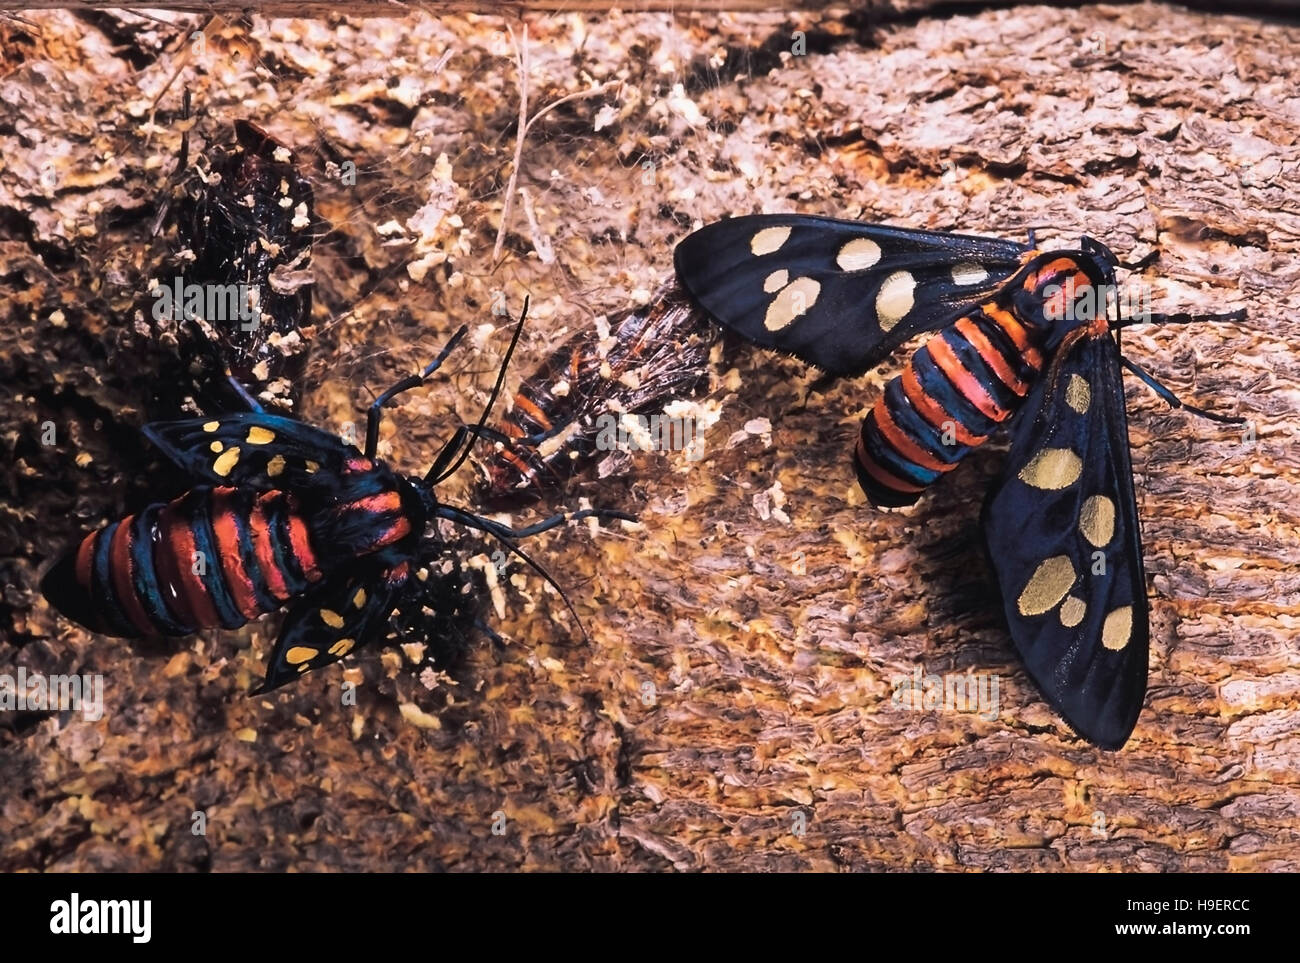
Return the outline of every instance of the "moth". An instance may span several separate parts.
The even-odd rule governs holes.
[[[670,401],[690,398],[707,379],[709,355],[713,340],[705,319],[677,285],[663,285],[647,304],[629,309],[612,319],[606,332],[594,324],[581,328],[536,367],[515,392],[512,409],[497,427],[493,452],[484,462],[484,478],[477,493],[482,504],[505,505],[535,501],[556,490],[591,463],[614,455],[606,441],[612,433],[609,429],[626,415],[654,415]]]
[[[1027,243],[799,215],[755,215],[714,222],[684,239],[675,250],[676,276],[697,302],[719,323],[757,345],[789,353],[836,376],[859,374],[887,359],[903,342],[930,332],[861,423],[854,459],[858,480],[873,504],[905,507],[1004,424],[1010,426],[1010,455],[985,500],[981,522],[1010,633],[1032,679],[1070,727],[1093,744],[1116,750],[1129,739],[1145,699],[1149,639],[1148,608],[1138,513],[1133,485],[1122,371],[1130,370],[1171,405],[1226,424],[1244,421],[1184,404],[1119,350],[1118,330],[1131,325],[1245,320],[1245,313],[1119,316],[1114,310],[1118,259],[1104,244],[1085,237],[1077,249],[1045,251]]]
[[[377,457],[381,412],[397,395],[425,384],[467,332],[463,326],[429,366],[384,391],[369,408],[364,450],[296,419],[267,413],[232,379],[250,410],[218,417],[150,423],[143,432],[156,448],[194,479],[195,485],[172,501],[155,503],[89,534],[51,568],[42,581],[42,592],[57,611],[97,633],[126,637],[186,636],[207,627],[235,628],[286,605],[290,606],[259,692],[272,690],[384,637],[392,612],[400,609],[409,628],[410,614],[431,603],[443,609],[433,615],[453,625],[462,586],[435,564],[447,541],[436,533],[440,519],[494,537],[561,591],[552,578],[516,545],[518,541],[582,517],[633,519],[624,512],[594,509],[559,514],[518,530],[439,500],[434,489],[462,466],[498,395],[524,320],[522,316],[479,425],[458,427],[422,478],[402,475]]]

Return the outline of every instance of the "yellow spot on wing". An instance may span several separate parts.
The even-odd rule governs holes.
[[[1132,606],[1125,606],[1112,611],[1106,616],[1102,630],[1102,642],[1106,648],[1115,651],[1122,650],[1129,642],[1132,634],[1133,616]]]
[[[1077,374],[1071,374],[1066,390],[1066,403],[1077,412],[1081,414],[1086,412],[1089,406],[1091,398],[1090,386],[1084,378]]]
[[[1072,450],[1063,448],[1046,448],[1039,451],[1019,473],[1019,478],[1031,486],[1046,490],[1058,490],[1063,489],[1074,483],[1080,476],[1082,468],[1081,460]]]
[[[751,250],[754,255],[759,256],[774,253],[788,240],[792,229],[787,226],[766,228],[756,233],[751,240]]]
[[[814,305],[820,292],[820,284],[812,278],[802,277],[796,279],[780,291],[767,310],[765,317],[765,327],[770,331],[779,331],[804,314]]]
[[[276,436],[274,432],[260,426],[254,426],[249,429],[246,440],[250,444],[260,445],[269,443],[274,440]]]
[[[315,648],[300,646],[293,646],[285,654],[286,661],[294,665],[299,665],[312,659],[318,654]]]
[[[988,271],[981,265],[970,262],[965,262],[955,265],[951,270],[951,276],[954,283],[962,286],[978,284],[988,278]]]
[[[360,608],[365,604],[366,598],[366,594],[364,588],[358,588],[353,598],[353,604],[356,608]]]
[[[765,293],[774,293],[785,287],[789,279],[789,272],[784,269],[770,273],[765,280],[763,286]]]
[[[320,614],[322,621],[333,628],[342,628],[344,621],[340,615],[333,611],[328,609],[321,609]]]
[[[1069,556],[1060,555],[1046,559],[1037,568],[1019,597],[1018,602],[1018,609],[1023,616],[1040,615],[1049,611],[1062,600],[1075,582],[1076,574]]]
[[[1103,547],[1110,542],[1114,534],[1116,511],[1114,502],[1106,496],[1098,495],[1087,499],[1082,506],[1079,522],[1079,530],[1094,547]]]
[[[220,423],[217,421],[209,421],[202,426],[204,431],[208,433],[216,432],[220,428]]]
[[[340,657],[351,651],[355,644],[355,640],[349,638],[345,638],[338,641],[328,649],[330,654]]]
[[[209,444],[210,451],[214,453],[220,453],[224,448],[224,444],[219,440],[214,440]]]
[[[309,460],[305,461],[305,469],[308,474],[313,474],[320,468],[319,463]]]
[[[876,298],[875,307],[878,323],[882,330],[888,332],[911,310],[914,304],[915,279],[911,273],[906,271],[899,271],[890,275],[881,285]]]
[[[837,265],[844,271],[854,271],[866,269],[874,265],[881,259],[881,249],[876,242],[867,238],[857,238],[846,243],[840,250],[836,258]]]
[[[1059,614],[1062,625],[1066,627],[1075,627],[1082,621],[1086,614],[1087,607],[1085,602],[1074,596],[1066,597]]]
[[[240,451],[239,447],[231,447],[221,454],[214,462],[212,468],[213,472],[218,475],[224,477],[228,475],[239,459]]]
[[[285,460],[283,455],[277,454],[268,461],[266,468],[266,472],[269,477],[275,477],[282,473],[285,466]]]

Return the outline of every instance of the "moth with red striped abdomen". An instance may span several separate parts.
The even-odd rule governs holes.
[[[986,546],[1012,636],[1034,682],[1075,731],[1102,748],[1119,748],[1128,740],[1145,699],[1149,639],[1148,607],[1121,371],[1130,370],[1170,404],[1226,424],[1243,421],[1186,405],[1120,352],[1116,332],[1130,324],[1244,320],[1245,314],[1123,316],[1109,309],[1119,261],[1106,246],[1085,237],[1077,250],[1045,251],[1017,242],[800,215],[756,215],[710,223],[677,245],[675,264],[679,281],[718,322],[758,345],[787,352],[836,376],[866,372],[912,337],[932,331],[864,418],[854,454],[859,483],[876,506],[905,507],[1002,425],[1010,424],[1011,446],[1004,470],[989,492],[982,515]]]
[[[458,427],[423,478],[400,475],[376,456],[381,411],[398,394],[424,384],[468,330],[462,327],[430,366],[383,392],[369,408],[364,451],[301,421],[263,412],[236,382],[231,382],[253,410],[224,416],[155,423],[145,426],[145,437],[198,483],[172,502],[156,504],[89,534],[51,568],[42,581],[42,592],[56,609],[95,632],[122,637],[185,636],[207,627],[232,628],[291,604],[259,692],[273,689],[383,637],[390,615],[407,602],[441,598],[428,587],[429,562],[445,545],[433,523],[441,519],[493,536],[555,586],[551,577],[518,548],[516,541],[580,517],[633,518],[619,511],[589,510],[559,514],[518,530],[437,500],[433,489],[462,466],[498,395],[522,326],[522,316],[479,425]]]

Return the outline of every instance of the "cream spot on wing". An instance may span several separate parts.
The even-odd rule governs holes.
[[[211,433],[217,431],[221,424],[217,421],[209,421],[202,426],[204,432]]]
[[[249,430],[246,440],[249,444],[261,445],[266,444],[274,440],[276,436],[274,432],[259,426],[253,426]]]
[[[1133,611],[1131,606],[1125,606],[1111,611],[1105,618],[1102,629],[1102,641],[1105,648],[1115,651],[1122,650],[1131,639],[1133,623]]]
[[[240,449],[237,447],[231,447],[221,454],[214,462],[212,468],[213,472],[218,475],[224,477],[228,475],[238,461],[240,454]]]
[[[964,262],[953,266],[951,270],[951,276],[954,283],[962,286],[978,284],[988,278],[988,271],[981,265],[970,262]]]
[[[1049,611],[1062,600],[1075,582],[1076,574],[1070,557],[1062,555],[1049,558],[1042,562],[1035,571],[1018,599],[1018,609],[1023,616],[1040,615]]]
[[[791,230],[790,226],[765,228],[756,233],[751,240],[751,250],[754,255],[759,256],[773,253],[780,249],[790,236]]]
[[[1059,617],[1062,625],[1066,627],[1074,627],[1081,623],[1086,614],[1087,607],[1084,601],[1074,596],[1068,596],[1061,607]]]
[[[1094,547],[1103,547],[1110,542],[1114,534],[1116,511],[1115,503],[1105,495],[1096,495],[1087,499],[1082,506],[1079,522],[1079,530]]]
[[[309,460],[305,461],[305,469],[308,474],[313,474],[320,468],[319,463]]]
[[[911,273],[906,271],[899,271],[890,275],[883,283],[876,297],[875,306],[878,323],[883,331],[890,331],[914,306],[915,279]]]
[[[277,454],[268,461],[266,468],[266,472],[269,477],[276,477],[282,472],[285,466],[285,460],[283,455]]]
[[[219,440],[214,440],[209,444],[210,451],[214,453],[221,453],[224,449],[224,444]]]
[[[316,656],[317,650],[313,648],[301,646],[293,646],[285,654],[286,661],[294,665],[300,665],[309,661]]]
[[[844,271],[855,271],[869,268],[876,264],[881,258],[881,248],[875,241],[865,238],[857,238],[846,243],[840,250],[836,259],[836,264]]]
[[[766,293],[774,293],[785,287],[789,279],[789,272],[784,269],[770,273],[767,277],[764,282],[763,288]]]
[[[344,621],[340,615],[333,611],[328,609],[320,609],[320,615],[323,622],[333,628],[342,628]]]
[[[1031,486],[1046,490],[1058,490],[1063,489],[1074,483],[1081,474],[1082,466],[1080,458],[1070,449],[1058,448],[1045,448],[1038,452],[1019,473],[1019,478]]]
[[[355,644],[355,640],[348,638],[340,639],[340,640],[330,647],[329,653],[335,656],[340,657],[351,651]]]
[[[770,331],[779,331],[805,313],[815,304],[820,292],[820,284],[812,278],[802,277],[796,279],[780,291],[767,310],[765,317],[765,327]]]
[[[1085,413],[1090,405],[1091,393],[1089,384],[1084,378],[1077,374],[1071,374],[1066,390],[1066,403],[1077,412],[1081,414]]]

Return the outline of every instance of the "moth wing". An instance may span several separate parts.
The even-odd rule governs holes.
[[[198,418],[147,424],[142,430],[145,436],[178,467],[212,485],[292,490],[327,486],[341,473],[349,459],[362,457],[355,447],[346,445],[337,437],[295,419],[263,413],[244,412],[215,418]]]
[[[1009,458],[984,507],[983,522],[987,548],[999,584],[1010,633],[1031,677],[1051,704],[1080,736],[1106,749],[1119,749],[1131,735],[1145,698],[1148,665],[1149,615],[1118,347],[1111,335],[1082,337],[1054,365],[1055,370],[1037,382],[1015,424]]]
[[[255,694],[274,690],[310,671],[332,664],[352,652],[373,642],[382,635],[409,573],[409,566],[404,562],[391,568],[363,567],[335,573],[293,606],[286,617],[274,649],[268,661],[265,679]]]
[[[758,345],[789,353],[834,375],[857,374],[874,366],[915,335],[940,328],[1001,287],[1021,266],[1029,245],[1010,241],[802,215],[747,215],[714,222],[685,238],[675,249],[676,277],[696,301],[721,324]]]

